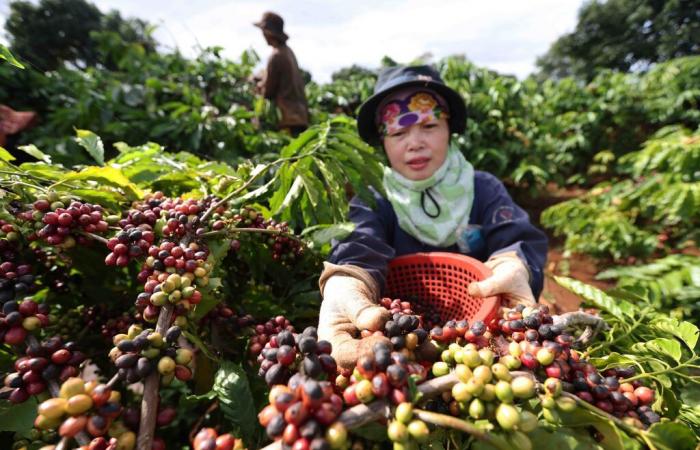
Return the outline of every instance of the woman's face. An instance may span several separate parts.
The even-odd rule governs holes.
[[[392,168],[404,177],[413,181],[423,180],[429,177],[442,166],[446,158],[450,134],[447,119],[433,119],[424,123],[418,123],[386,135],[383,140],[383,145]]]

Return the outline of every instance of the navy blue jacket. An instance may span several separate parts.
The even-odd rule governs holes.
[[[531,275],[530,284],[534,295],[537,299],[543,287],[543,269],[547,254],[547,239],[544,233],[530,223],[527,213],[514,203],[504,186],[497,178],[487,172],[475,171],[474,202],[470,216],[470,225],[476,225],[481,237],[480,241],[467,255],[485,262],[493,254],[515,251],[528,266]],[[351,199],[349,218],[357,227],[343,242],[334,242],[329,261],[335,264],[352,264],[366,269],[377,281],[383,290],[387,263],[395,257],[411,253],[441,251],[461,253],[456,244],[449,247],[436,247],[422,243],[399,227],[397,216],[390,202],[374,190],[376,205],[373,210],[357,197]]]

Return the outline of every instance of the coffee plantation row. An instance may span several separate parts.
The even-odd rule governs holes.
[[[260,58],[248,51],[235,61],[223,57],[221,48],[207,48],[191,60],[176,52],[151,52],[132,42],[124,42],[118,34],[101,32],[94,37],[99,42],[98,65],[82,70],[66,67],[42,74],[27,65],[24,70],[0,63],[0,102],[19,110],[36,110],[40,119],[36,127],[20,135],[15,145],[35,145],[66,165],[89,161],[70,138],[75,128],[92,130],[103,138],[109,152],[113,143],[123,141],[136,146],[153,140],[170,149],[182,150],[235,164],[248,157],[263,159],[275,155],[290,138],[275,131],[276,114],[268,102],[254,95],[253,71]],[[470,119],[466,133],[456,141],[469,160],[503,178],[530,185],[552,181],[560,184],[587,183],[601,176],[600,170],[588,172],[591,166],[613,170],[603,162],[635,150],[656,131],[666,125],[679,125],[694,129],[700,124],[696,81],[700,73],[700,57],[681,58],[656,66],[646,74],[603,72],[588,84],[569,78],[540,83],[531,78],[522,81],[477,66],[463,57],[452,56],[435,62],[445,82],[465,97]],[[330,84],[306,83],[312,123],[319,123],[340,114],[353,116],[359,104],[371,94],[376,76],[374,71],[353,66],[338,71]],[[381,64],[397,64],[387,57]]]
[[[583,298],[588,311],[608,324],[593,339],[591,330],[576,329],[578,314],[552,316],[547,307],[503,310],[489,323],[428,315],[405,299],[382,299],[394,317],[380,334],[390,337],[391,346],[377,346],[353,368],[337,367],[328,342],[318,340],[315,329],[320,299],[316,283],[331,239],[351,230],[343,221],[347,207],[346,185],[366,198],[369,185],[381,186],[378,154],[356,138],[353,121],[340,118],[315,126],[279,150],[275,159],[265,164],[246,162],[234,167],[183,152],[169,153],[154,143],[136,147],[116,144],[117,157],[105,161],[101,138],[81,129],[74,138],[99,164],[70,169],[54,163],[36,147],[30,150],[39,161],[14,165],[12,155],[1,150],[0,268],[2,304],[0,362],[5,373],[0,424],[13,448],[82,448],[93,449],[170,448],[219,449],[264,448],[322,449],[363,448],[611,448],[694,449],[700,433],[698,327],[660,311],[635,286],[607,293],[565,277],[557,282]]]

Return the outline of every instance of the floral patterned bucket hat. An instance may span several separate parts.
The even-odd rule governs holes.
[[[387,106],[382,104],[386,97],[400,89],[413,88],[422,88],[426,91],[424,96],[412,95],[409,100],[415,102],[429,102],[433,108],[433,101],[446,104],[438,105],[437,109],[447,116],[451,133],[463,133],[466,126],[466,105],[461,95],[444,84],[438,72],[431,66],[424,65],[422,66],[397,66],[384,69],[379,75],[374,90],[374,94],[360,106],[357,120],[360,137],[371,145],[380,144],[383,131],[382,127],[390,125],[384,120],[378,121],[378,108],[382,105],[385,110]],[[396,107],[392,107],[385,112],[395,112]],[[437,96],[429,95],[432,90]],[[405,109],[410,110],[408,103]],[[402,105],[397,105],[400,109]]]

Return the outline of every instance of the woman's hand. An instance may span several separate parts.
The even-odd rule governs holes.
[[[318,331],[319,338],[330,342],[332,346],[332,355],[340,366],[349,369],[353,368],[358,358],[362,355],[371,351],[373,346],[378,342],[389,342],[387,338],[380,336],[372,336],[362,339],[354,339],[359,330],[380,331],[390,316],[390,312],[373,301],[372,289],[359,279],[343,274],[335,274],[326,279],[323,288],[323,300],[320,311]]]
[[[497,255],[491,258],[485,263],[493,272],[491,276],[479,282],[473,282],[469,285],[468,290],[469,294],[476,297],[486,297],[496,295],[501,295],[504,302],[502,306],[513,307],[521,303],[530,306],[534,305],[536,302],[529,284],[529,272],[527,268],[520,258],[514,252]]]

